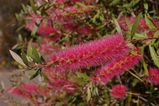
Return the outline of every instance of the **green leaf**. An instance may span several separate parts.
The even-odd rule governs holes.
[[[24,62],[24,63],[28,65],[28,61],[25,53],[23,52],[25,51],[22,51],[21,56]]]
[[[36,37],[36,33],[41,22],[41,20],[37,20],[31,33],[32,38],[33,37]]]
[[[32,47],[32,57],[35,62],[40,63],[41,61],[41,57],[37,50],[33,45]]]
[[[89,79],[89,78],[86,73],[83,73],[77,72],[77,76],[78,78],[82,78],[84,81],[88,81]]]
[[[69,76],[74,79],[70,79],[73,81],[77,82],[79,84],[77,85],[84,86],[88,83],[90,79],[86,73],[76,72],[76,74],[74,78],[72,76]]]
[[[135,33],[133,37],[133,39],[138,40],[146,39],[147,37],[147,36],[146,32],[142,33]]]
[[[144,59],[142,59],[142,62],[144,70],[144,75],[148,76],[148,67],[147,69],[148,65],[148,63],[147,65]]]
[[[156,52],[153,46],[152,48],[152,45],[149,45],[149,48],[152,59],[155,65],[159,68],[159,56],[157,56]]]
[[[133,24],[132,24],[128,18],[126,18],[126,23],[128,27],[128,30],[131,31],[132,27]]]
[[[27,51],[27,55],[31,57],[32,55],[32,41],[31,39],[28,43]]]
[[[21,57],[17,54],[11,50],[9,50],[10,53],[15,61],[22,65],[22,66],[26,67],[26,66]]]
[[[153,38],[158,38],[159,32],[159,31],[157,31],[153,34]],[[159,40],[157,39],[153,39],[151,42],[151,44],[155,44],[156,40]]]
[[[129,5],[131,7],[133,7],[138,4],[140,0],[132,0]]]
[[[29,0],[30,2],[30,4],[34,12],[36,13],[36,8],[34,0]]]
[[[91,99],[91,88],[89,86],[87,89],[87,98],[86,99],[88,103]]]
[[[110,98],[109,91],[106,87],[103,91],[104,98],[106,103],[109,104],[110,102]]]
[[[33,59],[35,61],[33,62],[40,63],[41,63],[42,59],[41,61],[41,56],[38,52],[36,48],[32,45],[32,41],[30,41],[28,45],[27,51],[27,55]]]
[[[144,7],[147,12],[148,9],[148,4],[146,3],[144,3]]]
[[[142,16],[142,13],[140,13],[137,17],[136,21],[135,22],[132,27],[131,32],[131,38],[132,38],[136,31],[139,23]]]
[[[114,6],[118,4],[119,2],[120,4],[120,0],[114,0],[108,5],[113,6]]]
[[[147,16],[148,15],[145,15],[145,19],[146,23],[150,29],[156,29],[155,25],[153,23]]]
[[[29,56],[26,55],[27,61],[30,63],[34,62],[33,61],[33,59]]]
[[[94,86],[93,85],[93,90],[92,91],[93,95],[99,95],[98,87]]]
[[[116,24],[116,29],[118,33],[122,34],[122,30],[121,30],[120,26],[115,18],[113,19],[115,26]]]
[[[38,76],[39,75],[41,75],[41,69],[36,69],[38,70],[34,70],[37,71],[30,77],[30,81],[31,80]]]

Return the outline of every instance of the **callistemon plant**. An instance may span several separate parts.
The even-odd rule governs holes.
[[[31,0],[32,7],[26,7],[23,14],[25,22],[24,27],[27,31],[31,32],[32,39],[27,43],[29,47],[22,48],[21,57],[11,50],[10,52],[14,59],[24,67],[27,73],[32,74],[30,77],[31,81],[35,78],[36,84],[23,81],[18,82],[16,86],[7,89],[6,91],[11,94],[22,97],[31,101],[34,105],[41,106],[55,106],[59,105],[61,106],[65,105],[76,106],[80,105],[82,106],[111,105],[117,104],[122,105],[127,104],[128,106],[132,104],[137,105],[142,104],[149,105],[148,99],[150,99],[155,103],[158,103],[158,97],[153,97],[153,93],[156,93],[156,87],[159,83],[158,73],[159,75],[158,50],[159,44],[157,41],[159,24],[157,19],[151,18],[146,14],[143,18],[141,14],[131,17],[125,16],[121,16],[117,19],[110,16],[115,16],[107,13],[107,2],[95,0],[35,0],[34,2]],[[106,22],[111,22],[112,26],[108,27]],[[107,16],[112,18],[112,21],[107,20]],[[152,66],[154,68],[147,69]]]
[[[72,74],[76,74],[76,71],[80,70],[85,68],[98,66],[102,66],[102,67],[101,69],[93,70],[96,71],[93,76],[93,77],[88,78],[88,82],[96,84],[100,84],[104,85],[108,83],[111,79],[118,76],[134,66],[134,65],[138,63],[142,56],[140,52],[135,48],[135,50],[131,51],[130,52],[130,48],[127,43],[120,34],[111,35],[104,37],[98,40],[91,41],[87,43],[79,45],[74,46],[58,52],[53,53],[48,56],[48,59],[45,64],[42,68],[44,72],[43,72],[45,76],[45,81],[47,84],[47,89],[52,90],[52,92],[58,92],[56,91],[63,92],[67,92],[68,94],[78,92],[81,85],[77,85],[79,84],[74,80],[71,80],[70,76],[68,75]],[[15,92],[19,88],[15,89],[9,90],[9,93],[13,93],[14,94],[19,92]],[[20,94],[24,97],[25,95]],[[106,64],[103,66],[102,65]],[[41,88],[36,88],[39,89]]]

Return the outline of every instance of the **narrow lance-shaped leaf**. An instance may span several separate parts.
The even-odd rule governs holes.
[[[32,53],[32,41],[31,39],[28,43],[27,51],[27,55],[31,57]]]
[[[33,58],[35,62],[40,63],[41,62],[41,58],[37,50],[33,45],[32,48],[32,58]]]
[[[145,15],[145,19],[147,26],[151,29],[155,29],[156,28],[152,21],[148,18],[149,17]]]
[[[41,69],[37,69],[36,71],[35,69],[35,73],[30,77],[30,80],[34,79],[36,77],[41,74]]]
[[[88,103],[91,99],[92,95],[92,83],[90,83],[87,89],[87,99],[86,97],[87,101]]]
[[[14,60],[23,66],[26,67],[26,66],[22,59],[19,55],[14,52],[10,50],[9,51],[12,56]]]
[[[35,24],[31,33],[32,37],[35,37],[37,31],[41,22],[42,21],[38,20],[37,21]]]
[[[151,46],[153,45],[149,45],[149,48],[152,59],[155,65],[159,68],[159,57],[158,57],[154,48],[154,47]]]
[[[41,61],[41,57],[36,48],[32,45],[32,41],[30,41],[28,45],[27,54],[27,55],[33,59],[36,63],[40,63]]]
[[[131,37],[134,35],[137,29],[139,23],[142,16],[142,13],[140,13],[137,17],[136,21],[135,22],[132,27],[131,33]]]
[[[22,51],[21,56],[21,57],[26,65],[28,65],[27,55],[23,52],[25,51]]]
[[[116,19],[112,19],[114,20],[114,24],[116,25],[116,29],[118,33],[122,34],[122,31],[119,24],[118,23]]]
[[[34,1],[35,0],[30,0],[30,4],[34,12],[36,12],[36,7]]]

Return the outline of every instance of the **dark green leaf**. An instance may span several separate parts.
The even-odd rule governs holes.
[[[114,23],[116,27],[117,32],[121,34],[122,34],[122,31],[119,24],[118,23],[116,19],[112,19],[114,20]]]
[[[38,52],[36,48],[32,45],[32,41],[30,41],[28,45],[27,51],[27,55],[33,59],[35,63],[36,62],[37,63],[41,63],[41,56]]]
[[[36,37],[36,33],[41,22],[39,19],[34,26],[33,31],[32,29],[31,35],[32,37]]]
[[[152,48],[152,45],[149,45],[149,48],[152,59],[155,65],[159,68],[159,56],[157,56],[156,52],[153,46]]]
[[[142,16],[142,13],[140,13],[137,17],[136,21],[135,22],[132,27],[131,32],[131,38],[132,38],[136,31],[139,23]]]
[[[108,5],[113,6],[114,6],[118,4],[119,2],[120,4],[120,0],[112,0],[112,2]]]
[[[151,29],[156,29],[156,28],[151,20],[145,15],[145,19],[147,26]]]
[[[41,69],[37,69],[34,74],[30,77],[30,81],[31,80],[38,76],[39,75],[41,75]]]
[[[41,57],[37,50],[33,45],[32,47],[32,57],[35,62],[40,63],[41,61]]]
[[[34,12],[36,13],[36,8],[34,0],[30,0],[30,4]]]
[[[25,53],[23,52],[25,51],[22,51],[21,56],[24,62],[24,63],[28,65],[28,61]]]

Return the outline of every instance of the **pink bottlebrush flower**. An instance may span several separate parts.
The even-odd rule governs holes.
[[[152,20],[152,21],[154,25],[158,28],[159,28],[159,20],[155,19]]]
[[[34,14],[33,14],[30,16],[26,18],[26,30],[27,28],[30,32],[31,31],[35,28],[36,24],[38,28],[37,31],[37,33],[41,35],[53,35],[53,37],[57,39],[61,37],[61,35],[60,30],[63,29],[73,32],[74,31],[76,26],[73,22],[73,19],[70,17],[66,17],[61,15],[64,13],[65,12],[61,12],[61,13],[57,11],[52,12],[54,13],[55,14],[51,17],[54,17],[49,19],[46,17],[38,16]],[[61,27],[54,25],[57,21],[58,22],[62,24],[62,26]],[[51,13],[51,12],[49,13],[50,15]],[[58,12],[57,14],[55,13]],[[39,26],[38,24],[39,21]]]
[[[51,89],[53,89],[59,91],[64,91],[68,93],[72,93],[75,92],[76,88],[77,90],[76,84],[66,79],[53,78],[49,78],[49,84],[50,82],[49,87]]]
[[[18,96],[24,96],[20,90],[21,89],[16,88],[18,87],[13,87],[8,89],[7,88],[7,92],[10,94],[12,94]]]
[[[72,32],[76,32],[76,30],[78,26],[76,24],[72,23],[65,23],[64,25],[63,23],[62,30],[63,28],[65,32],[70,32],[68,33]]]
[[[147,81],[148,81],[153,84],[158,85],[159,85],[159,69],[155,68],[150,68],[149,71],[149,75],[147,79]]]
[[[115,85],[112,87],[110,95],[115,98],[118,99],[123,99],[126,95],[127,87],[125,85],[117,84],[119,85]]]
[[[51,37],[49,37],[45,38],[44,36],[41,40],[40,44],[36,43],[33,43],[34,47],[42,54],[45,56],[46,55],[48,55],[57,50],[56,47],[53,46],[53,42],[51,42],[55,39]]]
[[[50,34],[53,35],[53,34],[58,34],[58,29],[57,28],[51,25],[51,20],[48,20],[47,18],[41,16],[38,16],[33,14],[31,16],[26,18],[26,27],[28,30],[32,31],[36,25],[38,26],[38,30],[37,31],[38,34],[40,34],[40,35],[50,35]],[[39,25],[37,25],[38,23],[37,22],[39,22]]]
[[[96,32],[95,30],[94,32],[95,28],[93,29],[88,26],[84,26],[78,29],[78,33],[84,35]]]
[[[46,44],[42,44],[40,48],[39,49],[40,53],[47,55],[48,55],[55,51],[55,49],[52,45]]]
[[[95,83],[102,85],[107,84],[109,80],[110,81],[113,77],[115,77],[123,73],[127,70],[131,68],[138,63],[141,58],[142,55],[141,55],[137,50],[135,54],[131,54],[123,57],[106,65],[101,68],[97,70],[92,78],[92,81]]]
[[[55,65],[56,66],[52,68],[55,70],[73,70],[87,67],[94,66],[95,66],[106,63],[109,61],[116,60],[114,59],[120,58],[128,54],[129,53],[129,49],[125,41],[121,35],[115,34],[117,35],[102,38],[102,39],[97,40],[93,41],[83,44],[72,47],[53,54],[49,56],[49,63],[51,63]]]
[[[53,41],[52,37],[45,37],[47,38],[43,37],[41,40],[42,45],[43,44],[47,44]]]
[[[9,94],[10,93],[18,96],[24,96],[23,93],[24,92],[26,92],[31,94],[35,93],[34,94],[36,93],[36,88],[37,90],[38,86],[39,85],[26,83],[24,84],[23,84],[19,87],[14,87],[7,90]]]
[[[43,102],[41,99],[38,99],[39,96],[45,96],[43,97],[47,96],[50,90],[48,87],[44,87],[34,84],[29,83],[25,83],[17,87],[14,87],[7,89],[7,92],[14,95],[19,96],[20,96],[33,102],[36,106],[39,106],[44,103]]]
[[[36,89],[37,90],[39,86],[35,84],[25,83],[21,85],[21,88],[25,91],[32,94],[36,93]]]
[[[62,73],[58,71],[53,70],[50,68],[45,68],[45,71],[44,72],[48,79],[48,80],[45,81],[49,83],[49,88],[53,90],[60,91],[64,91],[68,93],[72,93],[77,89],[77,85],[72,81],[69,80],[67,76],[68,73]]]
[[[30,83],[25,83],[23,84],[18,87],[14,87],[7,89],[7,92],[14,95],[21,96],[27,98],[31,98],[33,94],[34,95],[43,95],[47,94],[48,90],[43,88],[38,85]]]

